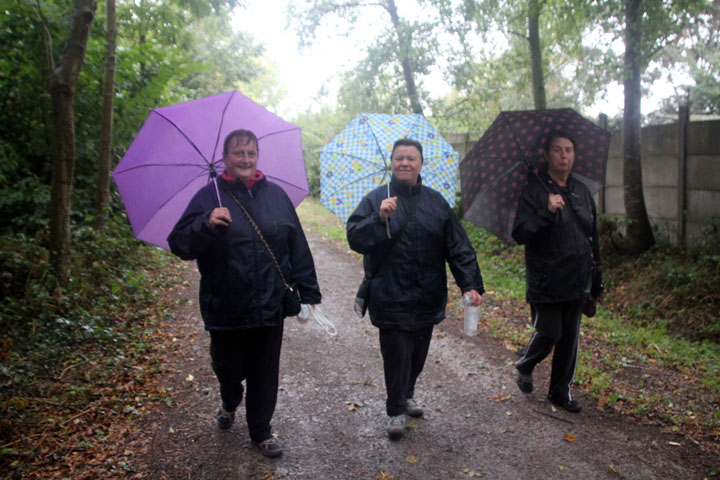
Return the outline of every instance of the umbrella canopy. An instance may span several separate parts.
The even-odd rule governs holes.
[[[388,181],[391,175],[390,156],[394,142],[401,138],[414,139],[422,144],[424,161],[421,173],[423,184],[440,192],[452,207],[455,203],[455,192],[457,180],[457,167],[460,156],[423,116],[414,114],[359,114],[348,126],[320,151],[321,183],[321,203],[345,222],[365,195],[378,186]]]
[[[572,175],[587,185],[593,195],[604,185],[611,134],[571,109],[550,109],[548,110],[510,111],[501,112],[492,124],[461,162],[460,171],[464,218],[496,235],[508,243],[512,241],[511,234],[518,200],[522,190],[527,183],[527,175],[544,161],[544,147],[549,137],[554,131],[563,130],[574,137],[577,147]]]
[[[235,129],[250,129],[258,138],[258,167],[268,179],[280,185],[296,207],[309,192],[303,157],[300,129],[235,90],[195,100],[155,109],[151,112],[121,161],[112,173],[136,237],[168,250],[167,237],[194,194],[225,168],[222,159],[224,138]]]

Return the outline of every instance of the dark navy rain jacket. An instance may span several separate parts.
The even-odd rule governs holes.
[[[201,276],[199,299],[201,312],[207,331],[227,331],[280,325],[282,321],[282,306],[285,288],[272,258],[243,212],[228,193],[232,193],[242,204],[253,218],[273,251],[288,282],[297,285],[303,304],[319,304],[321,299],[312,256],[298,217],[289,198],[281,188],[261,177],[249,189],[240,181],[217,177],[218,185],[223,206],[229,209],[232,221],[228,227],[209,228],[209,213],[218,206],[214,184],[209,184],[198,191],[168,237],[168,241],[173,253],[186,260],[196,259]]]
[[[409,221],[405,230],[382,262],[376,274],[372,277],[368,309],[372,324],[380,328],[395,328],[410,331],[437,324],[444,319],[447,300],[447,285],[446,260],[458,286],[464,292],[474,289],[480,294],[484,292],[482,280],[475,253],[466,234],[454,213],[440,193],[422,185],[420,177],[417,185],[410,186],[392,177],[390,184],[390,196],[398,196],[398,208],[389,218],[392,238],[398,236],[408,215],[411,201],[417,202],[415,214]],[[387,186],[382,186],[367,194],[347,221],[347,237],[351,248],[364,255],[365,275],[370,276],[375,265],[390,241],[387,236],[386,223],[379,218],[379,208],[382,201],[388,197]]]

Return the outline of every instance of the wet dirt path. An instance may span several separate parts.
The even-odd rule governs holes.
[[[414,421],[406,437],[394,443],[385,437],[384,383],[376,328],[353,313],[351,301],[361,277],[361,260],[313,234],[308,234],[323,295],[322,309],[339,330],[332,338],[315,323],[301,325],[294,319],[286,319],[280,378],[280,392],[272,427],[285,448],[284,457],[269,461],[250,445],[244,418],[244,403],[239,409],[235,425],[228,431],[218,431],[212,416],[219,403],[217,384],[209,364],[207,334],[203,331],[196,304],[198,275],[194,263],[188,263],[186,284],[177,293],[192,300],[177,308],[173,327],[176,340],[166,355],[176,402],[144,420],[141,434],[152,440],[148,453],[137,460],[143,467],[144,478],[193,479],[452,479],[473,478],[498,479],[540,478],[545,479],[685,479],[704,478],[695,466],[685,464],[681,451],[656,429],[613,416],[606,416],[589,406],[579,415],[553,410],[544,398],[546,374],[537,374],[536,393],[529,396],[519,394],[514,383],[511,355],[498,340],[462,336],[457,318],[447,319],[435,332],[425,369],[417,383],[416,398],[425,409],[425,417]]]

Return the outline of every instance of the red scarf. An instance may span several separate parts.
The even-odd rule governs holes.
[[[246,185],[248,189],[251,189],[255,182],[261,179],[264,175],[258,170],[256,170],[255,176],[251,178]],[[222,178],[229,182],[232,182],[240,180],[227,175],[226,171],[223,171],[222,176]]]

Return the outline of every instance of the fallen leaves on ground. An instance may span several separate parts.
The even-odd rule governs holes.
[[[346,401],[344,402],[347,407],[348,411],[354,412],[355,411],[359,408],[363,408],[365,406],[364,402],[360,401]]]
[[[484,474],[473,470],[468,468],[464,468],[462,471],[463,474],[469,477],[483,478]]]
[[[17,396],[1,402],[2,411],[12,411],[12,416],[0,416],[0,478],[70,478],[77,480],[112,479],[116,478],[133,479],[143,477],[133,468],[133,459],[147,450],[150,440],[134,433],[138,416],[150,413],[157,406],[173,402],[172,392],[159,385],[160,378],[167,373],[164,346],[173,345],[171,336],[161,320],[171,302],[170,291],[148,310],[136,312],[146,323],[140,334],[111,356],[94,342],[86,342],[76,353],[77,361],[67,364],[56,377],[34,378],[28,380],[36,383],[43,395],[30,398]]]
[[[383,471],[379,474],[374,475],[373,478],[375,480],[399,480],[399,477],[393,476]]]
[[[496,402],[497,403],[503,402],[511,399],[516,394],[512,393],[499,393],[488,397],[488,399]]]

